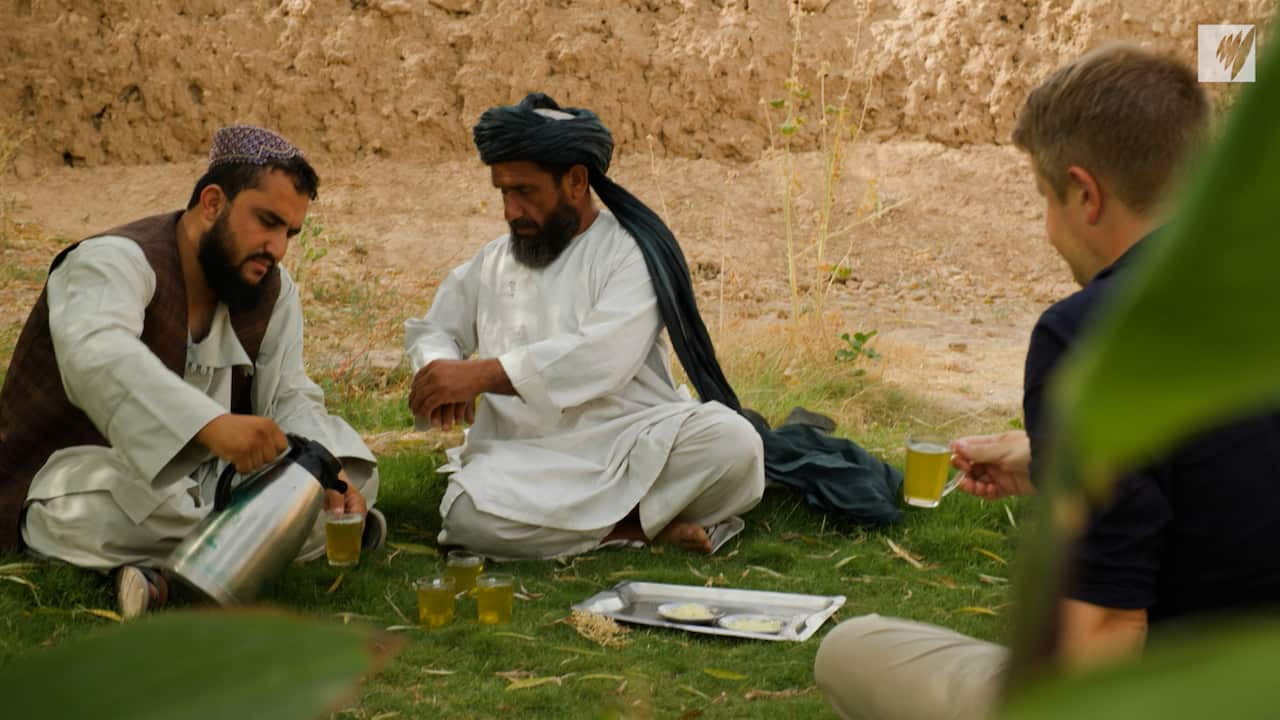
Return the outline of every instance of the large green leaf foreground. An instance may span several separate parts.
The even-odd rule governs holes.
[[[1219,139],[1190,178],[1166,233],[1134,270],[1133,281],[1117,293],[1092,338],[1062,370],[1054,395],[1087,483],[1097,491],[1109,473],[1159,453],[1200,430],[1276,403],[1280,396],[1280,326],[1276,314],[1280,266],[1280,131],[1280,43],[1272,43],[1259,65],[1256,84],[1244,90]]]
[[[1167,644],[1152,646],[1141,662],[1093,674],[1071,678],[1063,677],[1029,687],[1012,701],[1001,716],[1001,720],[1048,720],[1086,718],[1093,720],[1136,720],[1142,718],[1216,718],[1222,720],[1267,720],[1277,717],[1280,689],[1276,682],[1276,661],[1280,656],[1280,619],[1240,621]]]
[[[278,613],[245,611],[232,613],[200,612],[169,613],[122,625],[30,655],[5,667],[0,682],[5,717],[52,720],[90,718],[168,719],[269,718],[276,720],[313,720],[331,709],[353,689],[354,681],[372,666],[372,631],[342,625],[309,621]]]

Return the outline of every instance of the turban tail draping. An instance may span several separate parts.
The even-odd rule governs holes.
[[[588,169],[591,188],[640,247],[655,290],[660,313],[677,356],[703,402],[714,400],[740,413],[744,410],[718,364],[713,346],[697,308],[687,264],[674,235],[657,214],[606,176],[613,152],[613,138],[594,113],[586,109],[562,108],[545,94],[531,93],[519,105],[495,107],[485,112],[474,129],[475,144],[485,165],[519,160],[560,167],[582,164]],[[900,520],[897,502],[902,480],[900,473],[851,441],[826,435],[807,425],[786,425],[772,430],[753,413],[746,413],[763,440],[766,478],[801,491],[810,504],[824,511],[841,511],[862,525],[882,525]]]

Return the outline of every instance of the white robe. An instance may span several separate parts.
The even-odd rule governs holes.
[[[254,414],[273,418],[284,431],[315,439],[342,460],[351,480],[361,487],[371,508],[377,492],[376,459],[348,423],[325,412],[322,390],[307,377],[302,356],[303,318],[297,289],[283,267],[279,294],[254,368],[234,332],[225,304],[217,304],[209,334],[197,344],[189,342],[184,376],[175,375],[140,340],[146,308],[156,289],[155,275],[140,247],[128,238],[104,236],[78,246],[50,276],[47,285],[50,330],[62,381],[69,400],[84,411],[112,447],[71,447],[54,453],[33,479],[26,503],[106,491],[132,523],[141,524],[164,504],[180,504],[196,520],[208,511],[207,481],[217,460],[192,438],[209,421],[230,410],[232,368],[249,365],[254,374],[251,399]],[[89,533],[109,540],[120,518],[82,518]]]
[[[463,446],[451,449],[445,471],[468,470],[455,474],[440,508],[443,516],[463,491],[482,512],[532,525],[567,530],[591,530],[614,525],[639,504],[663,469],[683,422],[699,406],[684,387],[675,387],[654,291],[641,251],[612,215],[604,211],[549,267],[533,270],[516,262],[505,234],[445,278],[426,317],[406,321],[406,351],[414,372],[436,359],[498,358],[518,396],[482,395]]]

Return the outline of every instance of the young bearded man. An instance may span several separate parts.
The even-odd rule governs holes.
[[[0,548],[26,547],[35,554],[95,570],[115,572],[120,610],[128,618],[165,603],[169,583],[157,567],[210,510],[218,472],[228,463],[243,473],[262,467],[287,448],[286,432],[319,441],[343,462],[347,493],[327,492],[329,508],[365,512],[377,495],[376,459],[349,425],[325,411],[322,391],[305,375],[302,351],[302,316],[298,290],[280,264],[316,193],[318,177],[301,152],[278,135],[260,128],[233,125],[215,133],[207,173],[197,182],[186,210],[152,216],[90,237],[59,253],[17,344],[0,396]],[[376,510],[369,510],[365,546],[377,546],[385,536],[385,522]],[[323,526],[318,525],[300,554],[308,559],[323,553]]]

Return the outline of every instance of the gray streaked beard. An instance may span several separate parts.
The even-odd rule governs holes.
[[[556,260],[568,246],[576,235],[581,221],[580,215],[574,207],[566,202],[561,202],[553,211],[533,235],[521,235],[516,232],[517,228],[530,229],[535,225],[529,220],[516,220],[509,223],[510,231],[510,244],[513,256],[520,264],[533,269],[543,269]]]

